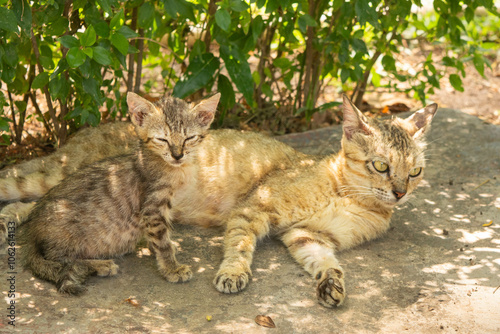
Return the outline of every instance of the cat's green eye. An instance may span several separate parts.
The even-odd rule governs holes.
[[[414,168],[410,170],[409,175],[412,177],[416,177],[421,174],[422,168],[420,167],[416,167],[418,168]]]
[[[387,172],[389,169],[388,163],[387,165],[386,163],[379,161],[373,161],[372,163],[374,167],[378,172],[383,173]]]

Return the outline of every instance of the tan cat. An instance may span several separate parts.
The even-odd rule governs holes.
[[[338,154],[320,159],[307,157],[292,167],[275,173],[259,184],[237,208],[232,211],[226,227],[224,259],[214,281],[217,290],[227,293],[234,293],[243,290],[249,281],[253,254],[258,240],[271,233],[279,236],[298,263],[317,280],[317,296],[322,305],[329,307],[341,304],[345,298],[344,273],[335,255],[337,251],[346,249],[377,237],[386,231],[395,205],[405,202],[422,178],[425,165],[424,152],[426,145],[423,137],[437,109],[436,103],[415,113],[406,120],[396,118],[385,122],[365,118],[344,95],[344,115],[342,149]]]
[[[215,95],[190,108],[186,102],[172,97],[165,98],[153,104],[133,93],[128,93],[127,100],[130,114],[141,142],[135,153],[106,159],[78,170],[49,191],[34,207],[20,231],[22,263],[37,276],[56,283],[59,293],[79,294],[85,289],[83,284],[89,275],[107,276],[117,274],[118,265],[108,258],[129,252],[134,249],[138,241],[144,234],[155,253],[161,275],[171,282],[181,282],[189,280],[192,274],[188,266],[179,264],[175,257],[175,246],[170,239],[172,220],[172,207],[175,197],[196,175],[196,152],[203,140],[214,117],[220,94]]]

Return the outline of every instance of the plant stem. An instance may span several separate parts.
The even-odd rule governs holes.
[[[139,94],[141,83],[142,67],[144,48],[144,39],[138,39],[136,45],[139,51],[136,61],[137,61],[137,66],[135,80],[134,92]],[[139,30],[139,34],[142,38],[144,35],[144,29],[140,28]]]
[[[132,91],[133,87],[134,75],[135,55],[133,54],[129,54],[128,59],[128,70],[127,87],[127,91]],[[137,27],[137,18],[138,10],[135,6],[132,10],[132,15],[130,28],[135,32]]]
[[[48,89],[47,85],[43,87],[43,90],[46,100],[49,114],[54,124],[54,128],[57,134],[57,139],[59,136],[60,125],[55,111],[52,102]],[[32,30],[31,31],[31,39],[33,50],[35,57],[39,73],[43,73],[44,71],[42,66],[40,62],[40,56],[37,39]]]

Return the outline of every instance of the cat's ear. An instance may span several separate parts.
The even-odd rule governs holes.
[[[135,93],[131,92],[128,92],[127,97],[127,101],[128,107],[132,122],[136,125],[140,127],[143,125],[145,116],[152,113],[157,112],[156,107],[149,101]]]
[[[193,112],[197,114],[197,118],[199,123],[202,127],[207,128],[210,126],[214,119],[215,114],[220,98],[221,94],[218,93],[202,101],[192,108]]]
[[[369,135],[371,132],[366,118],[356,106],[355,106],[344,93],[343,98],[343,127],[344,133],[347,139],[350,141],[354,134],[359,133]]]
[[[430,127],[430,124],[439,106],[435,103],[433,103],[417,111],[409,117],[405,119],[406,127],[410,135],[414,138],[420,137],[427,132]]]

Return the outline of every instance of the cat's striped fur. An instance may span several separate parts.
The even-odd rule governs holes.
[[[195,176],[196,168],[193,164],[198,146],[203,140],[214,117],[220,94],[207,99],[192,108],[184,101],[170,97],[158,101],[155,105],[133,93],[128,93],[127,100],[129,109],[140,143],[135,153],[106,159],[78,170],[49,191],[34,207],[21,229],[21,252],[23,264],[39,277],[56,283],[59,292],[77,294],[83,291],[86,278],[93,274],[104,276],[117,274],[117,265],[109,258],[129,252],[134,249],[138,240],[145,235],[156,256],[160,274],[171,282],[181,282],[189,280],[192,274],[188,266],[179,264],[175,256],[175,247],[170,238],[172,218],[172,207],[176,193],[192,181]]]
[[[317,280],[317,295],[321,304],[328,307],[340,305],[345,298],[344,273],[335,255],[337,251],[349,248],[377,237],[387,230],[394,206],[407,200],[408,196],[416,187],[423,175],[425,142],[423,136],[437,109],[435,104],[423,109],[404,121],[398,118],[384,122],[366,118],[344,96],[344,132],[341,151],[336,155],[321,159],[305,158],[291,168],[277,172],[262,182],[249,194],[248,198],[232,211],[226,227],[224,259],[214,281],[216,287],[220,292],[233,293],[241,291],[248,284],[251,273],[251,263],[257,241],[270,233],[277,234],[288,248],[293,257]]]

